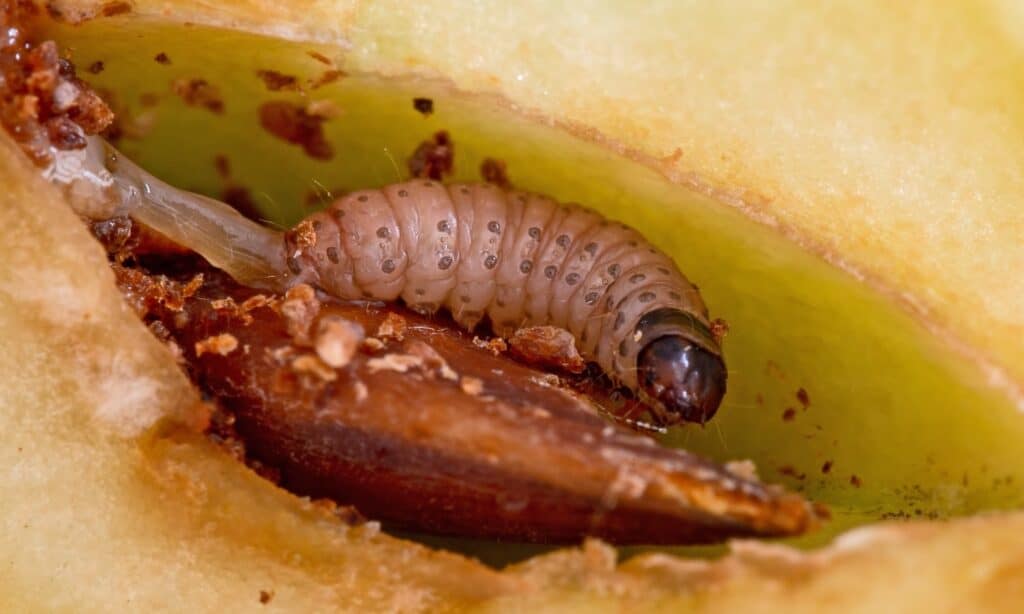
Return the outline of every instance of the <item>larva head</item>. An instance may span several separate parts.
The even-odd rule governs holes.
[[[681,336],[669,335],[658,338],[644,346],[637,359],[639,389],[643,400],[652,406],[658,420],[667,425],[682,422],[704,423],[714,416],[726,391],[727,372],[724,362],[720,356]]]

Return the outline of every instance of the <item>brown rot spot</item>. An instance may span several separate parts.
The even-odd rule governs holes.
[[[569,236],[565,234],[559,235],[556,240],[556,243],[559,247],[566,248],[571,244],[571,240]]]
[[[95,75],[103,72],[105,66],[103,61],[95,61],[86,68],[88,72]]]
[[[557,273],[557,267],[553,265],[547,265],[544,270],[544,274],[547,279],[554,279]]]
[[[590,242],[584,247],[584,251],[591,255],[591,256],[595,255],[599,248],[598,244],[594,242]]]
[[[110,17],[130,13],[132,9],[131,3],[124,1],[117,0],[115,1],[107,2],[102,7],[100,12],[103,17]]]
[[[497,257],[492,254],[485,257],[484,264],[485,268],[490,269],[494,269],[497,263]]]
[[[496,234],[500,234],[501,228],[499,222],[493,220],[487,223],[487,227],[490,232]]]
[[[357,197],[358,202],[367,202],[368,200],[368,196],[364,194],[362,194]]]
[[[390,238],[390,232],[387,227],[381,226],[376,231],[376,236],[381,239],[386,239]]]
[[[571,273],[565,277],[565,282],[571,286],[577,284],[580,278],[580,275],[576,273]]]
[[[298,89],[298,80],[295,76],[282,73],[272,70],[257,70],[256,74],[263,82],[268,91],[281,91],[283,90],[290,91]]]
[[[285,261],[288,267],[292,274],[297,275],[301,273],[301,268],[298,261],[294,257],[290,257]]]
[[[420,144],[407,161],[407,166],[412,177],[423,179],[441,180],[452,173],[454,165],[454,145],[446,131],[439,131],[430,139],[424,141]],[[428,187],[434,185],[430,183],[423,183]]]
[[[327,160],[332,158],[334,154],[332,146],[327,142],[323,129],[324,118],[309,114],[304,107],[284,100],[276,100],[264,103],[259,109],[260,124],[266,131],[278,138],[294,145],[299,145],[309,157],[319,160]]]
[[[795,417],[796,413],[795,409],[791,408],[787,408],[782,415],[782,419],[787,422],[792,421]]]
[[[624,324],[625,320],[625,316],[623,312],[618,312],[614,321],[613,325],[613,329],[616,330],[620,328]]]
[[[219,89],[203,79],[195,79],[181,78],[176,80],[171,84],[172,91],[182,99],[188,106],[200,107],[216,114],[223,114],[225,106]]]
[[[451,234],[452,231],[450,222],[447,220],[440,220],[437,225],[437,230],[442,233]]]
[[[485,158],[481,164],[480,171],[481,176],[486,183],[492,185],[508,189],[512,188],[507,172],[506,161],[492,158]]]
[[[610,265],[607,269],[607,271],[612,278],[617,278],[621,272],[621,268],[619,264],[615,263]]]
[[[628,349],[626,341],[621,341],[618,347],[618,352],[620,356],[624,357],[628,354]]]
[[[524,274],[528,274],[532,269],[532,262],[528,259],[522,261],[519,267],[520,271]]]
[[[407,190],[402,189],[398,191],[398,196],[403,198],[408,197],[409,194]]]
[[[434,109],[434,104],[432,99],[424,97],[415,97],[413,100],[413,108],[418,112],[425,116],[428,116],[432,114]]]
[[[539,227],[530,227],[528,230],[528,234],[531,238],[535,240],[539,239],[541,235],[541,231]]]
[[[168,55],[164,52],[160,52],[154,58],[154,62],[155,60],[158,64],[165,65],[170,65],[171,61]]]
[[[646,275],[637,273],[633,275],[629,278],[630,283],[636,284],[642,282],[646,279]]]
[[[596,303],[599,297],[599,292],[590,292],[585,295],[584,300],[585,304],[592,305]]]
[[[339,263],[340,260],[338,250],[336,247],[329,247],[326,251],[327,258],[331,262],[335,264]]]
[[[438,268],[441,270],[447,270],[452,266],[453,262],[453,257],[449,255],[446,255],[440,259],[438,263]]]
[[[856,474],[852,474],[849,481],[852,486],[859,488],[862,486],[862,480]]]
[[[639,295],[638,299],[642,303],[648,303],[654,300],[656,297],[655,293],[651,292],[644,292]]]
[[[386,259],[382,264],[381,268],[383,272],[389,274],[395,271],[396,265],[392,259]]]
[[[828,460],[823,463],[821,470],[822,474],[829,474],[833,466],[833,460]]]
[[[804,388],[799,388],[796,393],[796,397],[801,404],[803,409],[807,409],[810,405],[810,401],[809,396],[807,392]]]

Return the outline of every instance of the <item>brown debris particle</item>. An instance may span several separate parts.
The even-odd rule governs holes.
[[[783,421],[788,421],[786,422],[792,421],[795,417],[797,411],[793,408],[788,408],[783,412],[782,417]]]
[[[348,75],[346,72],[338,69],[331,69],[325,71],[316,78],[309,81],[310,88],[314,90],[334,82]]]
[[[316,356],[311,354],[304,354],[295,358],[291,363],[292,370],[298,373],[303,373],[313,375],[324,381],[330,382],[337,379],[337,373],[331,367]]]
[[[323,124],[325,118],[309,114],[302,106],[286,101],[269,101],[260,106],[259,113],[261,126],[269,133],[284,141],[301,146],[305,153],[314,159],[329,160],[334,154],[332,146],[327,142],[323,132]]]
[[[100,10],[100,14],[105,17],[116,16],[132,12],[132,6],[129,2],[123,1],[111,1],[113,2],[108,2],[103,5]]]
[[[299,89],[297,77],[272,70],[264,69],[255,71],[257,75],[263,82],[265,87],[270,91],[295,91]]]
[[[164,52],[160,52],[153,58],[157,63],[163,65],[169,65],[172,63],[168,55]]]
[[[274,591],[260,590],[259,595],[259,600],[261,604],[267,604],[273,599],[274,595]]]
[[[429,116],[433,113],[434,107],[432,99],[424,97],[415,97],[413,100],[413,108],[418,112],[425,116]]]
[[[214,159],[214,166],[219,177],[224,180],[229,179],[231,174],[230,162],[228,158],[225,154],[217,154]]]
[[[803,409],[807,409],[810,405],[810,401],[809,396],[806,390],[801,387],[796,391],[796,397],[803,407]]]
[[[389,312],[385,318],[380,324],[376,333],[377,337],[385,339],[390,338],[400,341],[404,339],[404,334],[407,324],[406,318],[394,312]]]
[[[483,180],[487,183],[495,185],[505,189],[511,189],[512,185],[507,172],[507,165],[504,160],[487,157],[483,161],[480,168],[480,173]]]
[[[420,144],[409,159],[407,165],[411,175],[415,178],[441,180],[452,173],[454,162],[454,145],[446,131],[439,131],[433,135],[432,139],[424,141]]]
[[[544,366],[580,374],[586,367],[586,362],[578,352],[573,335],[565,329],[552,326],[533,326],[516,330],[509,342],[513,354],[528,364]]]
[[[105,65],[103,61],[96,61],[87,66],[87,71],[92,74],[97,75],[103,72],[105,68]]]
[[[779,473],[785,476],[791,477],[803,481],[806,477],[806,473],[798,472],[793,466],[789,465],[785,465],[779,468]]]
[[[229,333],[217,334],[195,343],[194,349],[197,358],[208,353],[224,356],[234,351],[238,348],[238,339]]]
[[[484,339],[474,336],[472,342],[474,346],[482,349],[486,349],[496,356],[508,350],[508,346],[504,339],[497,337],[489,339]]]
[[[320,309],[320,301],[316,298],[314,289],[306,284],[299,284],[286,291],[285,299],[281,304],[281,312],[285,319],[288,334],[292,336],[295,343],[301,345],[310,345],[310,329]]]
[[[314,346],[317,355],[324,363],[333,368],[341,368],[347,366],[357,351],[365,336],[365,332],[362,326],[356,323],[337,316],[327,316],[318,320]]]
[[[860,477],[855,474],[851,474],[849,481],[852,486],[859,488],[862,486],[862,481]]]
[[[460,386],[463,392],[472,396],[478,396],[482,393],[484,385],[483,381],[480,378],[466,376],[461,378]]]
[[[729,325],[724,319],[716,318],[710,322],[710,331],[716,343],[721,344],[723,339],[729,331]]]
[[[172,82],[171,89],[177,95],[189,106],[200,107],[216,114],[223,114],[225,106],[219,89],[203,79],[195,78],[178,78]]]
[[[823,463],[821,469],[821,473],[826,474],[830,473],[833,466],[833,460],[828,460]]]

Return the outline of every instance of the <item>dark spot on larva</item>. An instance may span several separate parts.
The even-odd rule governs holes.
[[[565,282],[569,285],[575,285],[580,280],[580,275],[576,273],[571,273],[565,277]]]
[[[172,63],[168,55],[164,52],[160,52],[154,57],[154,61],[155,61],[159,64],[164,65],[168,65]]]
[[[569,236],[565,234],[561,234],[563,235],[558,236],[556,240],[557,245],[563,248],[567,248],[571,244],[571,240]]]
[[[413,100],[413,106],[415,110],[425,116],[430,116],[433,112],[433,100],[425,97],[415,97]]]
[[[529,273],[532,269],[532,262],[527,259],[521,262],[519,268],[522,273],[525,274]]]
[[[631,247],[636,247],[638,246],[638,242],[634,240],[628,242],[628,246]]]
[[[501,228],[499,222],[493,220],[487,223],[487,227],[490,232],[496,234],[500,234]]]
[[[465,187],[461,187],[460,190],[461,194],[466,195],[468,195],[470,192],[469,188]]]
[[[301,268],[299,263],[296,258],[290,257],[286,259],[287,265],[292,274],[297,275],[301,272]]]
[[[426,293],[425,289],[421,288],[415,288],[414,293],[418,296],[422,296],[426,294]]]
[[[345,211],[340,208],[331,208],[331,213],[334,217],[340,221],[345,215]]]
[[[592,256],[598,251],[599,247],[596,242],[590,242],[584,247],[584,251],[588,253]]]
[[[654,248],[650,248],[650,247],[646,250],[651,254],[657,254],[657,252]]]
[[[668,268],[664,267],[658,267],[657,269],[661,274],[666,275],[666,276],[671,274]]]
[[[407,190],[402,189],[398,191],[398,196],[404,198],[404,197],[408,197],[409,194]]]
[[[387,227],[381,226],[376,231],[376,236],[381,239],[388,239],[390,236],[390,231]]]
[[[547,265],[544,270],[544,274],[547,279],[554,279],[557,273],[557,267],[553,265]]]
[[[362,194],[357,197],[358,202],[367,202],[368,200],[368,196],[364,194]]]
[[[489,269],[493,269],[496,265],[498,260],[496,256],[492,254],[487,256],[484,261],[485,268]]]
[[[327,258],[333,263],[337,264],[340,260],[339,256],[338,249],[334,247],[329,247],[326,251]]]
[[[452,266],[453,262],[453,257],[450,255],[445,255],[439,260],[438,265],[439,270],[447,270]]]
[[[395,270],[396,266],[392,259],[386,259],[382,264],[381,268],[384,273],[389,274]]]
[[[618,347],[618,352],[620,356],[624,357],[628,354],[628,349],[626,341],[621,341]]]
[[[681,295],[677,292],[671,290],[668,294],[671,300],[678,301],[682,299]]]
[[[467,295],[461,295],[459,298],[462,303],[468,303],[471,301],[471,297]]]
[[[442,220],[437,223],[437,231],[447,234],[451,234],[451,223],[447,220]]]
[[[598,300],[599,296],[599,292],[591,292],[586,294],[584,300],[585,304],[589,305],[593,305]]]
[[[286,100],[274,100],[263,103],[259,109],[259,117],[261,125],[266,131],[278,138],[292,144],[299,145],[309,157],[319,160],[327,160],[332,158],[334,154],[333,148],[326,139],[323,128],[325,118],[308,113],[304,106]]]
[[[639,295],[638,299],[640,303],[648,303],[654,300],[656,296],[654,292],[644,292]]]
[[[620,328],[624,324],[625,318],[625,314],[622,312],[618,312],[614,321],[613,325],[613,329],[616,330]]]
[[[614,278],[618,277],[621,271],[621,268],[619,264],[616,263],[611,265],[607,268],[608,273]]]
[[[528,235],[535,240],[539,239],[541,235],[541,231],[539,227],[530,227],[528,230]]]
[[[632,275],[629,279],[630,283],[636,284],[641,282],[645,280],[646,276],[640,273]]]

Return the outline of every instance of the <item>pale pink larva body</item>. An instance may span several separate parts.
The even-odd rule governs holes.
[[[562,205],[543,195],[501,189],[489,184],[445,184],[428,180],[414,180],[347,194],[287,234],[286,262],[296,280],[312,283],[342,299],[401,300],[416,311],[430,313],[445,308],[461,326],[473,330],[486,316],[496,334],[507,337],[519,327],[548,324],[571,331],[582,355],[625,386],[637,391],[639,354],[657,337],[675,335],[721,360],[719,346],[711,334],[707,310],[698,292],[667,255],[652,246],[637,231],[578,205]],[[721,387],[724,394],[724,365]]]

